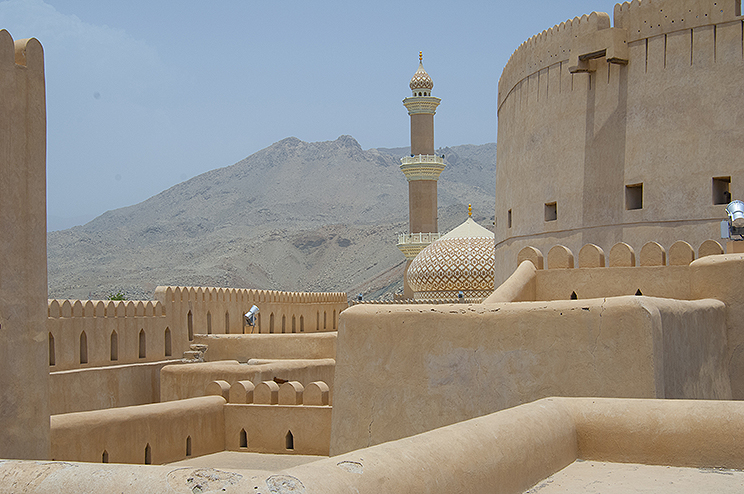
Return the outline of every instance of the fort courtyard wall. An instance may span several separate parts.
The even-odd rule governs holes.
[[[717,238],[725,204],[743,193],[744,171],[740,164],[744,111],[736,102],[744,99],[744,58],[741,8],[738,0],[703,0],[688,2],[669,0],[636,1],[615,6],[613,28],[608,14],[596,13],[564,22],[529,39],[513,53],[499,81],[496,216],[496,287],[512,273],[511,259],[528,244],[544,251],[559,242],[577,253],[583,244],[593,243],[608,251],[618,241],[640,246],[652,240],[668,246],[681,237],[697,249],[706,239]]]

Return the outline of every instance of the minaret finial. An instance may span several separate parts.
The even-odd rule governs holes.
[[[472,206],[470,203],[468,206],[469,217],[472,217]]]
[[[420,51],[419,54],[419,60],[421,64],[422,62],[422,57],[423,59],[422,51]]]

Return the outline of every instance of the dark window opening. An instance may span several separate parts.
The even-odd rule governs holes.
[[[508,228],[512,228],[512,211],[510,208],[507,213],[507,226]]]
[[[166,327],[164,335],[164,353],[166,357],[172,356],[171,330],[167,327]]]
[[[728,205],[731,201],[731,193],[730,191],[731,177],[714,177],[712,180],[712,203],[715,205]]]
[[[212,334],[212,323],[211,312],[208,311],[206,316],[207,320],[207,334]]]
[[[190,436],[187,436],[186,441],[186,456],[188,457],[192,455],[192,441]]]
[[[105,449],[102,454],[102,463],[109,463],[109,455],[107,451]]]
[[[570,296],[570,300],[576,300],[578,299],[577,295],[575,291],[572,291],[571,295]]]
[[[641,182],[640,184],[626,185],[625,192],[626,206],[626,210],[637,210],[643,208],[643,185]]]
[[[146,446],[145,450],[145,454],[144,463],[145,464],[147,465],[152,464],[151,452],[151,448],[149,444],[149,442]]]
[[[241,429],[239,439],[241,448],[247,448],[248,446],[248,441],[247,434],[245,430],[246,429]]]
[[[226,312],[225,315],[225,334],[230,334],[230,329],[229,312]]]
[[[636,294],[635,292],[635,296],[641,296],[643,295],[640,289],[637,289]]]
[[[554,201],[553,203],[545,203],[544,216],[544,221],[553,221],[557,220],[557,205]]]

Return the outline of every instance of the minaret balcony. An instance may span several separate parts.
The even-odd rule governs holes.
[[[397,247],[398,247],[408,260],[412,260],[425,248],[432,243],[436,241],[441,237],[441,233],[411,233],[409,234],[399,234]]]
[[[434,155],[417,155],[415,156],[405,157],[401,158],[401,162],[400,169],[405,175],[408,181],[417,180],[438,180],[439,176],[446,166],[442,157]]]

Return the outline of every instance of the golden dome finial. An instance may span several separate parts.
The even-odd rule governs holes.
[[[468,206],[469,217],[472,217],[472,206],[470,203]]]
[[[421,64],[423,56],[422,54],[422,51],[420,51],[419,54],[419,60]]]

